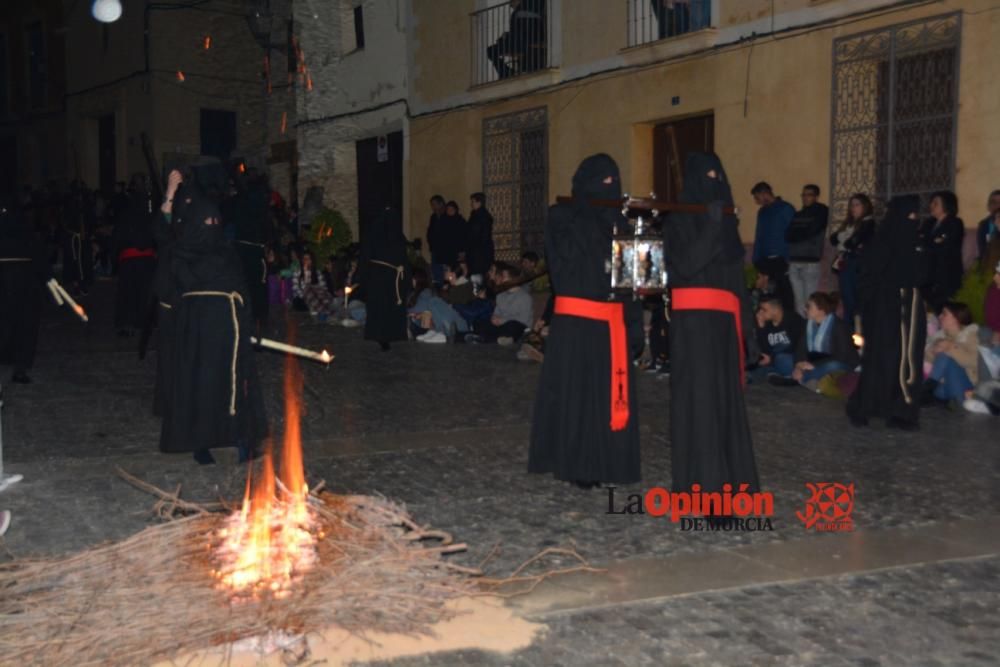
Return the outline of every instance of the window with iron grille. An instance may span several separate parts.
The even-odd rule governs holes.
[[[631,47],[653,42],[711,27],[711,0],[627,0],[627,45]]]
[[[867,193],[880,208],[894,195],[919,194],[926,206],[930,193],[942,189],[953,189],[955,176],[959,54],[961,15],[956,13],[842,38],[834,41],[831,146],[831,207],[835,219],[844,217],[849,199],[855,193]]]
[[[522,252],[529,250],[541,253],[544,249],[544,229],[547,212],[547,110],[543,107],[486,119],[483,126],[483,190],[487,198],[486,204],[494,219],[493,233],[496,259],[503,261],[518,261]]]

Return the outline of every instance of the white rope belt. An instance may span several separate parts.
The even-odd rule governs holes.
[[[401,296],[400,285],[404,275],[404,265],[395,265],[379,260],[370,260],[370,262],[376,264],[388,267],[396,271],[396,281],[395,285],[397,301],[397,306],[403,303]]]
[[[901,334],[901,357],[899,373],[899,380],[905,402],[911,404],[912,398],[908,390],[908,385],[912,384],[916,378],[917,363],[913,357],[914,352],[913,345],[915,338],[914,331],[916,326],[917,310],[919,295],[919,290],[914,287],[911,303],[911,312],[909,330],[903,320],[900,324]],[[905,290],[900,289],[901,296],[905,295]],[[907,379],[907,370],[909,370],[909,376]]]
[[[230,303],[234,330],[234,340],[231,367],[231,396],[229,412],[231,416],[236,414],[237,370],[237,364],[239,340],[240,335],[238,317],[236,306],[237,300],[242,307],[244,301],[238,292],[207,291],[193,291],[182,294],[183,297],[200,296],[210,296],[223,297],[228,299]]]

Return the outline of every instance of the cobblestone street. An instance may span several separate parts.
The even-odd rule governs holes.
[[[301,427],[309,482],[324,480],[333,491],[380,494],[404,503],[417,521],[448,531],[470,548],[454,562],[476,565],[499,543],[490,573],[504,575],[547,546],[571,546],[608,573],[543,586],[511,604],[549,630],[527,650],[511,655],[459,652],[392,661],[393,665],[989,665],[1000,655],[1000,444],[996,419],[940,409],[926,410],[918,433],[850,428],[841,404],[798,389],[751,386],[747,397],[762,485],[776,497],[772,532],[686,532],[663,517],[609,514],[606,490],[585,491],[526,472],[528,433],[538,365],[517,362],[513,349],[495,346],[397,344],[387,354],[363,340],[359,330],[301,322],[298,343],[337,355],[328,369],[304,365],[306,412]],[[13,510],[14,522],[1,545],[16,558],[63,553],[131,535],[150,523],[151,497],[126,484],[115,473],[116,466],[165,489],[182,485],[184,498],[208,500],[241,493],[246,473],[232,454],[215,466],[198,466],[190,457],[158,453],[159,422],[151,414],[155,353],[140,363],[135,354],[136,340],[116,338],[110,324],[111,283],[100,283],[85,303],[92,317],[86,327],[47,304],[33,385],[8,385],[9,369],[4,367],[3,464],[26,479],[0,495],[0,507]],[[668,383],[645,375],[639,380],[643,483],[615,491],[618,498],[671,482],[667,430]],[[854,533],[822,534],[807,530],[795,514],[805,506],[808,482],[855,483]],[[280,433],[282,357],[264,352],[257,356],[273,422]]]

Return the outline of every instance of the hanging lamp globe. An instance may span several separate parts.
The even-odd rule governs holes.
[[[98,21],[104,23],[113,23],[121,18],[123,10],[120,0],[94,0],[92,7],[92,16]]]

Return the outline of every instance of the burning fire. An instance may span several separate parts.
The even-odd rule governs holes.
[[[215,572],[219,588],[236,593],[239,598],[257,598],[264,595],[280,598],[289,595],[293,586],[317,561],[316,540],[322,537],[308,507],[308,487],[305,481],[300,436],[300,414],[302,383],[300,371],[294,357],[290,355],[286,358],[285,375],[285,430],[281,458],[280,477],[276,477],[270,445],[263,459],[261,476],[256,480],[248,473],[247,485],[241,510],[231,515],[218,535],[220,542],[215,554],[217,565]]]

